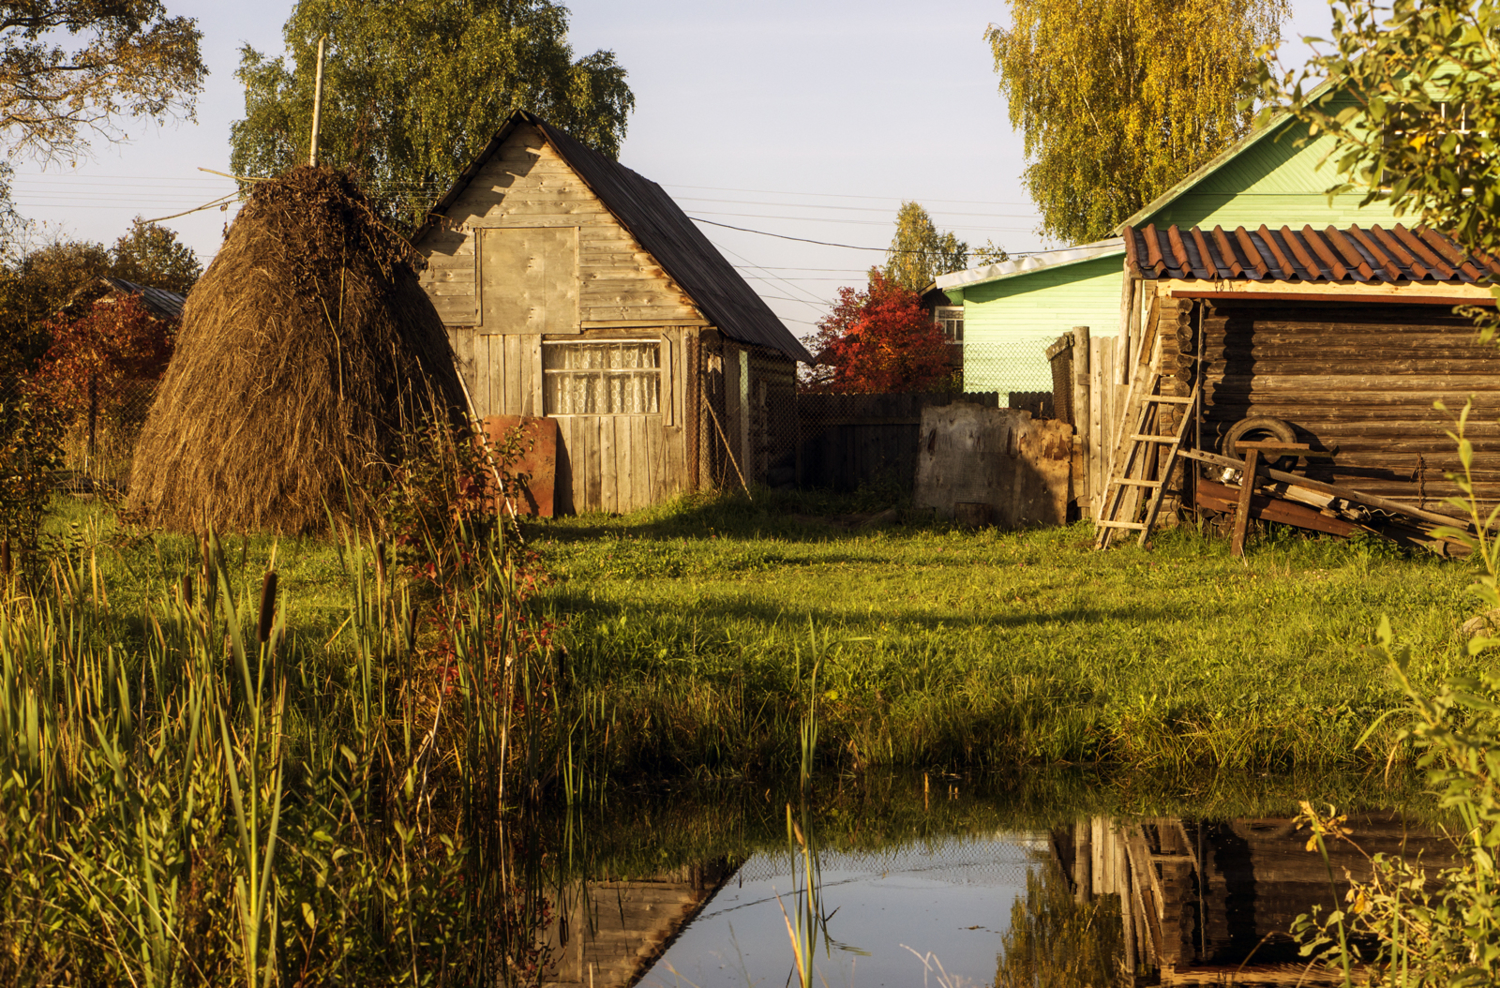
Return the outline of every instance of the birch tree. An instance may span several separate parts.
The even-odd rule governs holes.
[[[1288,0],[1012,0],[1009,26],[991,25],[986,33],[1013,128],[1022,132],[1027,160],[1024,183],[1043,216],[1039,233],[1064,242],[1089,242],[1112,235],[1121,222],[1244,135],[1252,128],[1251,101],[1259,94],[1260,50],[1277,42]]]
[[[883,274],[885,278],[903,287],[920,292],[933,282],[936,275],[965,269],[969,251],[967,243],[958,239],[952,231],[940,233],[925,208],[915,201],[905,201],[899,209],[896,221],[896,232],[888,250]]]

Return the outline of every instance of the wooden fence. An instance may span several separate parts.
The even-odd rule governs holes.
[[[910,492],[914,485],[922,409],[962,401],[999,408],[999,393],[832,394],[806,393],[797,395],[798,435],[796,474],[798,487],[850,492],[866,484],[888,483]]]

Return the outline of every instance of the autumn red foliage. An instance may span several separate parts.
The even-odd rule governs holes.
[[[124,381],[157,380],[164,371],[173,351],[173,325],[154,316],[136,296],[112,293],[94,302],[87,313],[76,319],[58,316],[45,327],[52,341],[36,377],[62,408],[78,412],[102,395],[115,394]]]
[[[836,392],[881,393],[941,390],[953,381],[945,335],[921,304],[919,293],[885,278],[876,268],[864,290],[841,287],[833,312],[821,320],[810,347],[819,360],[808,382],[809,389]]]

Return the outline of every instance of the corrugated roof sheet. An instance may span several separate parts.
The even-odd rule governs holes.
[[[814,363],[814,358],[659,185],[594,150],[530,113],[518,110],[431,212],[443,215],[519,121],[536,126],[609,210],[722,333],[739,342],[773,349],[801,362]],[[431,220],[416,234],[418,239],[431,224]]]
[[[1123,250],[1123,241],[1117,237],[1067,248],[1033,252],[1015,259],[939,276],[934,283],[940,288],[961,288],[1005,279],[1045,269],[1051,269],[1118,254]]]
[[[161,289],[142,285],[122,279],[103,275],[100,280],[114,290],[139,296],[148,309],[152,310],[158,316],[173,320],[180,320],[185,302],[185,296]]]
[[[1274,231],[1263,225],[1253,232],[1241,226],[1230,232],[1217,225],[1210,232],[1197,227],[1182,231],[1176,225],[1160,229],[1150,224],[1140,228],[1125,227],[1126,263],[1130,270],[1148,278],[1379,283],[1412,282],[1477,284],[1500,279],[1500,261],[1487,254],[1466,251],[1441,233],[1422,227],[1408,229],[1400,223],[1388,230],[1380,226],[1314,229],[1308,224],[1297,232],[1286,226]]]

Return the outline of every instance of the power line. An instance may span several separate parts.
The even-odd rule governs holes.
[[[703,191],[712,191],[777,195],[816,196],[831,198],[838,198],[876,200],[904,202],[909,201],[970,205],[1025,206],[1029,203],[1014,201],[991,201],[927,199],[907,197],[858,195],[851,194],[799,192],[788,190],[767,190],[677,185],[667,187]]]
[[[822,241],[730,225],[694,216],[689,216],[693,221],[732,230],[810,244],[849,249],[942,257],[950,256],[942,252],[914,250],[897,250],[887,247],[871,247]],[[1050,250],[1020,251],[1008,252],[1010,257],[1015,257],[1050,253],[1060,250],[1067,250],[1075,248],[1057,248]]]
[[[793,284],[788,279],[780,279],[785,284],[794,290],[802,293],[813,301],[787,299],[790,301],[802,301],[802,304],[807,304],[819,309],[826,305],[825,301],[816,297],[812,293]],[[716,248],[723,250],[739,258],[751,267],[755,267],[753,262],[729,248],[716,244]]]
[[[816,209],[847,211],[890,213],[888,207],[867,207],[835,205],[818,203],[770,202],[751,200],[707,198],[693,197],[674,197],[677,202],[692,202]],[[964,216],[982,218],[1013,218],[1030,219],[1034,217],[1033,213],[1014,214],[969,213],[965,212]]]
[[[747,218],[788,220],[802,222],[813,222],[826,224],[867,225],[886,227],[894,226],[894,222],[887,220],[871,220],[843,219],[822,217],[773,215],[753,213],[739,213],[720,211],[701,211],[714,215]],[[953,229],[982,230],[994,229],[994,226],[958,226]],[[1028,219],[1032,217],[1018,215],[1011,218]]]

